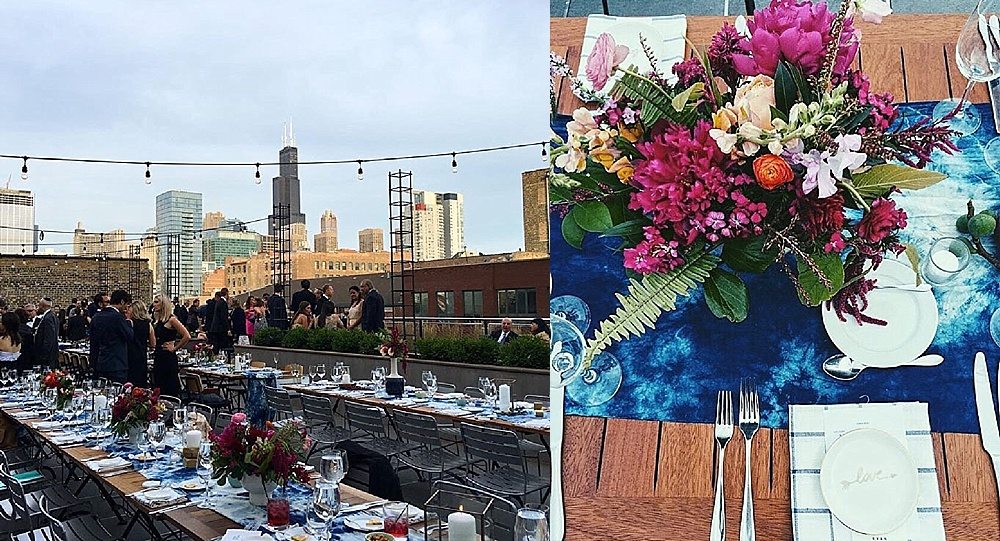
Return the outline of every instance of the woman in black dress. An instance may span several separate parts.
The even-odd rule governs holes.
[[[134,300],[126,311],[126,316],[133,326],[133,340],[127,344],[127,381],[135,386],[144,387],[148,386],[147,365],[147,351],[156,345],[152,327],[145,303],[140,300]]]
[[[153,376],[156,385],[162,394],[180,398],[181,391],[179,379],[179,372],[176,351],[185,347],[191,338],[188,329],[172,314],[172,304],[166,296],[161,294],[154,298],[154,324],[153,329],[155,337]]]

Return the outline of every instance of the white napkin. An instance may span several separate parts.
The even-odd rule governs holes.
[[[525,427],[531,428],[535,428],[546,429],[550,428],[550,419],[533,419],[518,423]]]
[[[634,65],[642,75],[652,70],[641,45],[639,37],[643,36],[647,44],[654,52],[661,76],[672,82],[676,80],[671,69],[674,64],[683,60],[685,52],[686,19],[684,15],[650,17],[618,17],[603,15],[590,15],[587,20],[578,71],[578,78],[583,87],[588,90],[594,90],[586,75],[587,60],[601,33],[609,33],[618,45],[629,46],[629,53],[620,67],[627,68]],[[600,92],[607,94],[613,86],[618,77],[613,77]]]
[[[820,481],[820,468],[827,449],[842,434],[858,428],[875,428],[886,432],[895,437],[906,446],[918,469],[920,488],[916,511],[902,528],[884,536],[885,541],[945,541],[938,482],[926,402],[827,405],[791,405],[789,410],[792,522],[795,541],[869,541],[872,537],[853,532],[832,515],[821,492]]]
[[[124,466],[130,464],[128,460],[122,457],[116,457],[112,458],[108,458],[86,462],[87,466],[94,470],[99,472],[101,471]]]
[[[268,540],[273,541],[274,538],[268,534],[263,534],[259,531],[255,531],[239,529],[229,529],[226,533],[219,541],[229,541]]]

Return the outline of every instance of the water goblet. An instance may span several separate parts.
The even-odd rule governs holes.
[[[321,380],[325,379],[326,371],[326,369],[325,364],[321,364],[317,366],[317,375],[320,380]]]
[[[1000,0],[979,0],[959,34],[955,47],[955,60],[960,72],[967,78],[968,82],[960,100],[949,99],[939,102],[934,109],[933,117],[947,122],[949,128],[963,135],[973,134],[981,124],[981,116],[967,99],[973,86],[978,82],[987,83],[1000,76],[1000,16]]]
[[[340,512],[341,502],[339,487],[335,484],[326,482],[319,482],[314,489],[310,507],[307,513],[307,525],[310,531],[322,541],[328,541],[330,537],[330,527]]]
[[[423,372],[422,370],[421,380],[426,388],[428,380],[432,377],[432,372],[429,370],[424,370]]]
[[[483,394],[488,401],[491,407],[496,408],[496,401],[498,397],[498,388],[493,381],[488,380],[483,390]]]
[[[212,477],[213,469],[211,453],[212,445],[210,440],[203,440],[200,445],[199,450],[199,466],[198,473],[205,485],[206,495],[205,500],[198,507],[207,509],[212,507]]]
[[[543,505],[530,505],[530,504],[518,510],[515,521],[514,532],[514,539],[518,541],[549,541],[550,537],[546,514],[547,508]]]
[[[348,460],[346,451],[337,449],[321,457],[321,475],[324,480],[333,483],[339,483],[346,477],[346,473],[348,469]]]
[[[432,398],[437,391],[438,387],[437,378],[432,374],[430,379],[426,383],[428,394],[429,392]]]
[[[158,420],[150,422],[150,423],[147,429],[147,433],[152,449],[153,453],[155,453],[163,442],[166,435],[166,427],[163,421]]]

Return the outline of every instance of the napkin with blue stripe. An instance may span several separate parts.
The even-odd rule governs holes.
[[[828,448],[844,433],[860,428],[874,428],[888,433],[904,444],[918,469],[919,493],[916,510],[905,525],[895,531],[877,538],[887,541],[945,541],[945,537],[936,467],[926,402],[826,405],[792,405],[789,409],[789,432],[793,534],[796,541],[870,541],[874,537],[852,531],[833,516],[822,494],[820,482],[820,468]]]

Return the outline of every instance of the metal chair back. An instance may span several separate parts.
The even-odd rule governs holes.
[[[265,397],[268,406],[272,411],[274,419],[277,420],[280,418],[285,419],[294,417],[295,413],[291,398],[288,392],[280,388],[264,385]]]
[[[513,431],[481,426],[462,422],[460,426],[467,459],[470,465],[475,461],[482,460],[489,464],[496,464],[513,468],[527,473],[527,465],[520,447],[518,435]]]
[[[550,406],[550,397],[547,395],[535,395],[529,394],[524,396],[523,400],[526,402],[535,403],[541,403],[546,406]]]
[[[63,523],[54,517],[48,507],[48,502],[46,498],[42,497],[40,501],[40,505],[41,511],[48,523],[52,541],[69,541],[69,535]]]
[[[182,402],[180,398],[169,395],[160,395],[159,400],[164,403],[168,404],[168,408],[177,408],[181,406]]]
[[[513,539],[517,511],[521,507],[505,497],[475,486],[443,480],[437,480],[432,483],[431,490],[431,496],[425,510],[429,512],[437,511],[442,515],[461,506],[466,512],[481,514],[488,505],[487,524],[481,525],[485,538],[494,539]]]
[[[441,382],[439,381],[437,385],[437,393],[452,393],[456,392],[456,384]]]
[[[379,408],[367,406],[351,402],[346,402],[345,407],[348,425],[352,432],[363,433],[370,435],[377,438],[383,438],[387,437],[387,433],[385,425],[383,421],[383,411]]]
[[[7,491],[14,521],[23,521],[30,524],[31,516],[31,511],[28,504],[23,484],[11,475],[10,472],[4,468],[0,470],[0,481],[7,487]]]
[[[195,402],[190,402],[187,406],[189,412],[192,408],[196,412],[204,416],[210,426],[214,426],[215,416],[215,410],[211,407],[207,405]]]
[[[303,416],[306,423],[309,427],[320,426],[331,426],[335,425],[335,420],[332,400],[327,397],[319,397],[305,394],[301,394],[300,397],[303,409]]]
[[[469,386],[464,388],[463,393],[472,398],[485,399],[485,396],[481,390],[476,387]]]
[[[407,412],[397,410],[392,413],[396,430],[402,440],[407,443],[414,444],[430,449],[440,449],[442,445],[437,423],[434,417],[430,415]]]

